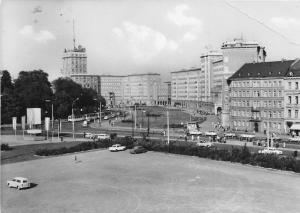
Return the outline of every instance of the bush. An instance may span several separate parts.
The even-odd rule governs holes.
[[[117,138],[117,133],[111,133],[110,135],[110,139],[113,140],[116,138]]]
[[[172,128],[182,128],[185,126],[182,124],[170,124],[169,127]],[[167,128],[167,126],[165,123],[164,128]]]
[[[1,144],[1,151],[8,151],[13,149],[7,144]]]
[[[133,123],[133,120],[129,119],[125,120],[121,120],[121,122],[126,123]]]
[[[172,142],[168,145],[161,141],[147,141],[143,140],[138,143],[143,146],[149,150],[163,152],[169,152],[169,153],[186,155],[195,156],[217,160],[236,162],[241,162],[239,163],[246,164],[257,165],[262,167],[269,168],[284,170],[292,171],[300,173],[300,161],[293,157],[288,157],[280,156],[273,154],[269,155],[261,154],[256,153],[252,154],[251,153],[246,145],[241,148],[232,147],[231,151],[223,149],[218,149],[215,147],[197,147],[194,143],[178,141]]]

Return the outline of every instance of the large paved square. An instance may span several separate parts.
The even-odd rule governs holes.
[[[115,153],[111,153],[106,150],[101,150],[78,154],[76,163],[73,155],[69,155],[4,165],[1,166],[2,174],[1,184],[2,190],[2,212],[37,212],[100,212],[105,213],[124,212],[181,212],[239,212],[274,212],[300,212],[300,175],[292,173],[270,170],[226,162],[221,162],[193,157],[150,152],[138,155],[132,155],[127,151]],[[16,176],[25,176],[38,185],[30,189],[22,190],[9,189],[5,184],[7,179]]]

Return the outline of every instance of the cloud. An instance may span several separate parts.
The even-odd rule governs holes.
[[[55,38],[55,37],[51,32],[46,30],[42,30],[37,32],[35,31],[32,25],[26,25],[19,31],[20,33],[20,34],[28,38],[36,41],[40,43],[44,43],[50,40],[54,40]]]
[[[167,38],[162,32],[156,31],[149,27],[144,25],[137,25],[128,21],[124,21],[121,28],[117,27],[113,29],[113,33],[120,39],[129,45],[133,58],[139,61],[147,61],[160,53],[164,50],[175,51],[178,47],[176,42],[172,40]]]
[[[187,11],[191,8],[187,5],[185,4],[181,4],[179,5],[178,5],[171,11],[167,13],[167,17],[169,21],[180,27],[189,27],[190,29],[189,31],[185,32],[181,40],[182,41],[193,41],[197,39],[197,34],[199,34],[202,30],[202,28],[203,24],[201,20],[194,17],[188,16],[186,15],[186,11]]]
[[[278,28],[283,29],[299,29],[300,25],[300,20],[298,19],[297,19],[290,17],[272,17],[270,20],[271,24],[272,24]]]
[[[177,6],[172,10],[173,11],[167,13],[167,16],[170,21],[179,26],[191,26],[197,28],[201,28],[202,26],[202,22],[201,20],[194,17],[190,17],[185,15],[184,13],[188,10],[190,9],[188,5],[182,4]]]
[[[40,6],[38,6],[34,8],[32,12],[33,14],[38,13],[42,13],[42,7]]]
[[[191,32],[188,32],[184,34],[182,40],[183,41],[193,41],[197,39],[197,36],[195,34]]]

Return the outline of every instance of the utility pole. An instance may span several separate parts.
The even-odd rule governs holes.
[[[150,127],[150,123],[149,118],[150,116],[148,114],[147,118],[148,116],[148,127],[147,132],[149,138]]]
[[[72,125],[73,139],[75,138],[75,129],[74,118],[75,120],[74,115],[74,111],[73,106],[76,101],[80,99],[78,98],[76,98],[72,103]]]
[[[52,103],[51,110],[52,114],[51,112],[52,116],[51,114],[52,120],[52,139],[51,140],[53,141],[54,127],[54,117],[53,112],[54,114],[53,109],[53,101]]]
[[[132,138],[134,138],[134,127],[133,124],[134,126],[133,117],[133,112],[132,114]]]
[[[101,116],[101,112],[102,114],[101,109],[101,102],[100,100],[99,109],[99,125],[101,128],[101,120],[102,122],[101,118],[102,120]]]
[[[135,124],[134,128],[136,129],[136,128],[137,124],[136,126],[137,122],[137,117],[136,104],[135,106],[135,115],[134,126]]]
[[[167,111],[167,141],[169,147],[170,140],[169,127],[169,111]]]

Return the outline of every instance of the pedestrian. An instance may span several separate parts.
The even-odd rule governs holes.
[[[77,156],[75,154],[74,160],[77,161]]]
[[[83,136],[85,139],[86,135],[86,132],[83,132]]]

